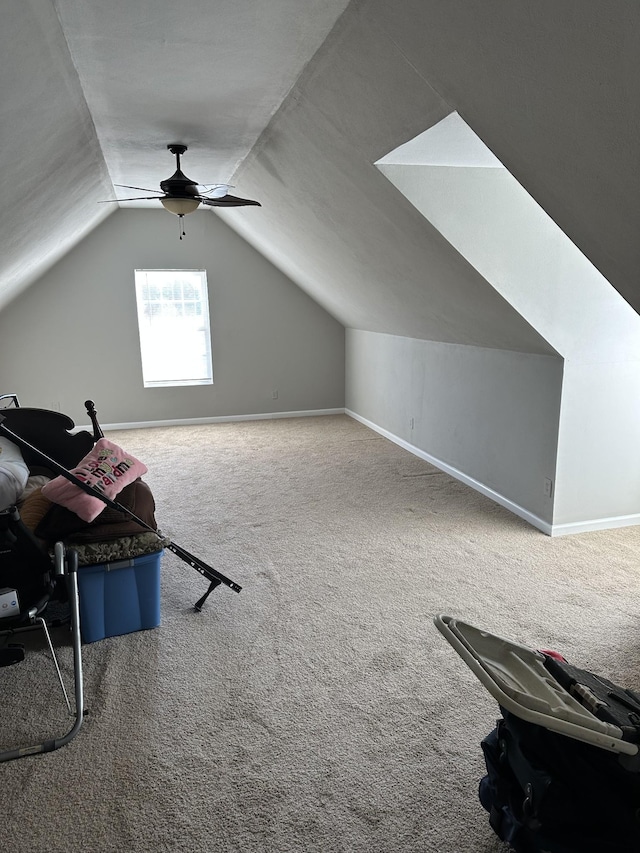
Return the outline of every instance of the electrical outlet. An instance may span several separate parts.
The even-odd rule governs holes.
[[[545,496],[550,497],[552,496],[553,488],[553,481],[549,478],[545,478],[544,485],[544,492]]]
[[[273,400],[277,400],[278,398],[278,390],[273,390],[272,393],[272,398]]]

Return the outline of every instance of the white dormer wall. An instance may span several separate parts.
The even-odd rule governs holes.
[[[640,379],[640,318],[506,170],[494,162],[479,163],[449,146],[452,158],[443,158],[429,137],[443,132],[443,127],[422,134],[424,162],[420,162],[420,146],[414,142],[410,149],[382,159],[378,167],[414,205],[501,295],[545,338],[564,359],[555,480],[551,487],[553,506],[551,532],[558,533],[640,522]],[[458,116],[449,116],[441,125],[458,129],[461,139],[472,133]]]

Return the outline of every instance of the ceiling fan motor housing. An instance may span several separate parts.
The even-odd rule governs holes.
[[[170,144],[166,147],[176,156],[177,168],[174,174],[169,178],[160,182],[160,187],[163,192],[173,197],[191,198],[198,195],[198,187],[197,183],[186,177],[180,168],[180,155],[187,151],[187,146],[182,144]]]

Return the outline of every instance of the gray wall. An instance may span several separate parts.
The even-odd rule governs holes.
[[[560,358],[425,341],[347,329],[346,408],[426,454],[474,486],[501,498],[501,503],[547,532],[553,520],[553,500],[545,494],[545,478],[555,480],[558,428],[561,399],[563,362]]]
[[[78,423],[86,423],[83,400],[95,399],[101,423],[122,423],[330,409],[344,407],[344,327],[334,319],[211,212],[196,212],[185,220],[187,237],[179,241],[177,219],[164,211],[118,210],[21,296],[0,312],[0,393],[16,392],[23,405],[60,408]],[[207,269],[213,345],[214,384],[210,386],[143,389],[133,279],[134,268],[203,268]]]

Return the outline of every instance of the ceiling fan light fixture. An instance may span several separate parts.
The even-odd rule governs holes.
[[[161,203],[166,210],[176,215],[181,216],[194,212],[200,204],[199,199],[189,198],[182,198],[169,197],[160,199]]]

